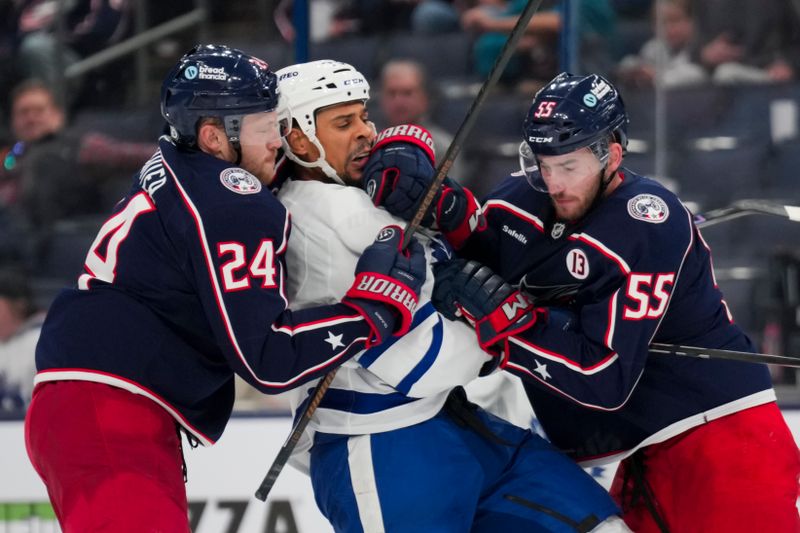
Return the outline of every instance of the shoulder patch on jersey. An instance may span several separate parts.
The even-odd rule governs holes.
[[[220,175],[220,181],[225,187],[234,192],[240,194],[254,194],[260,192],[262,188],[261,182],[253,175],[241,168],[235,167],[223,170]]]
[[[652,223],[661,223],[667,220],[669,213],[669,209],[665,201],[656,195],[650,194],[639,194],[629,200],[627,205],[629,214],[632,218]]]

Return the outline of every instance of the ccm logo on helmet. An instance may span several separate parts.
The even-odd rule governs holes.
[[[366,81],[362,78],[352,78],[354,79],[345,80],[343,81],[343,85],[347,86],[348,85],[353,85],[362,84]]]
[[[553,137],[535,137],[533,136],[528,138],[528,142],[537,143],[548,143],[553,141]]]

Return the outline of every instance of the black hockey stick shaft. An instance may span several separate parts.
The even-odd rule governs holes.
[[[414,216],[406,227],[402,246],[404,250],[428,209],[454,161],[464,140],[472,128],[489,90],[495,85],[508,62],[530,20],[541,4],[543,0],[528,0],[527,4],[510,34],[487,79],[473,102],[437,170],[437,174],[429,186],[423,199]],[[317,386],[310,401],[274,460],[269,470],[255,494],[258,499],[265,501],[277,478],[287,462],[336,374],[337,368],[327,374]]]
[[[753,199],[743,199],[735,202],[728,206],[712,210],[702,214],[695,215],[694,220],[697,227],[701,228],[710,226],[747,215],[760,214],[778,216],[793,221],[800,221],[800,207],[782,204],[777,201]],[[797,357],[697,347],[659,343],[650,344],[650,352],[666,355],[676,355],[709,359],[727,359],[755,363],[772,364],[796,368],[800,368],[800,358]]]
[[[705,227],[714,225],[718,223],[727,221],[747,215],[760,214],[776,216],[784,218],[796,222],[800,221],[800,207],[782,204],[776,201],[757,199],[744,199],[735,202],[729,206],[715,209],[703,214],[699,214],[694,216],[695,224],[699,227]]]
[[[466,114],[444,156],[437,168],[436,174],[433,180],[428,186],[426,193],[411,220],[406,226],[402,248],[406,248],[411,238],[420,225],[448,173],[466,138],[472,129],[478,117],[478,113],[487,97],[490,89],[496,84],[505,68],[534,14],[540,7],[542,0],[528,0],[527,4],[508,37],[502,50],[496,60],[488,77],[484,82]]]
[[[301,437],[329,386],[336,374],[338,368],[327,373],[316,389],[306,408],[296,423],[287,439],[282,446],[264,478],[258,488],[255,494],[256,498],[262,501],[266,501],[268,495],[275,483],[279,475],[285,466],[292,454],[298,442]]]
[[[800,358],[796,357],[757,353],[728,350],[658,343],[654,343],[650,345],[649,350],[654,353],[666,355],[675,355],[693,357],[707,359],[725,359],[755,363],[773,364],[790,367],[800,368]]]

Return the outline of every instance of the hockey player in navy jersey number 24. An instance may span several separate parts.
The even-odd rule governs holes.
[[[537,93],[524,122],[524,140],[520,146],[521,170],[502,181],[482,204],[488,225],[473,232],[458,254],[463,258],[437,269],[433,301],[445,316],[461,316],[474,324],[479,344],[495,356],[501,368],[522,377],[537,418],[553,443],[586,466],[622,459],[611,489],[630,528],[638,532],[707,532],[800,531],[797,506],[800,453],[777,405],[766,366],[718,359],[697,359],[648,354],[651,341],[753,352],[752,342],[734,322],[714,279],[709,249],[680,199],[659,184],[622,167],[628,118],[618,89],[600,75],[574,76],[564,72]],[[418,196],[411,179],[397,179],[396,196],[406,192],[408,209],[394,209],[396,215],[409,219]]]
[[[234,372],[265,393],[279,393],[313,380],[358,353],[408,329],[425,274],[425,257],[418,241],[400,253],[397,238],[384,231],[363,253],[356,269],[356,279],[341,302],[290,312],[284,288],[287,266],[284,258],[290,231],[290,215],[267,188],[273,179],[277,152],[291,119],[278,113],[277,78],[265,62],[225,46],[199,45],[183,56],[164,81],[160,104],[170,132],[160,138],[158,151],[135,178],[131,190],[97,234],[76,287],[62,291],[51,306],[37,350],[36,388],[26,421],[26,446],[34,467],[43,480],[63,531],[189,531],[180,430],[191,440],[210,446],[220,437],[229,418],[234,401]],[[389,291],[374,292],[376,280]],[[341,341],[331,350],[331,336]]]

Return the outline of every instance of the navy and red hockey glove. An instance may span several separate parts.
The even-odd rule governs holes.
[[[436,175],[433,141],[429,132],[420,126],[408,124],[386,128],[379,135],[364,170],[362,185],[376,206],[383,206],[392,214],[408,221],[412,219],[425,194],[427,188]],[[474,230],[485,228],[485,221],[479,204],[472,193],[459,185],[448,177],[436,195],[429,210],[420,223],[426,227],[440,230],[454,247],[459,248]]]
[[[374,242],[364,250],[356,265],[355,280],[342,302],[356,309],[366,318],[372,329],[372,333],[367,342],[367,348],[379,344],[393,334],[399,336],[404,334],[409,330],[419,298],[419,294],[426,277],[426,261],[423,247],[416,239],[412,239],[405,251],[401,249],[403,238],[403,230],[398,226],[386,226],[378,234]]]
[[[475,261],[467,261],[458,259],[447,263],[434,265],[435,281],[432,301],[437,310],[446,317],[452,319],[463,317],[475,328],[481,348],[491,355],[504,357],[499,363],[504,366],[508,356],[507,342],[508,337],[519,333],[531,327],[540,319],[546,317],[546,309],[536,308],[529,298],[506,282],[489,268]]]

